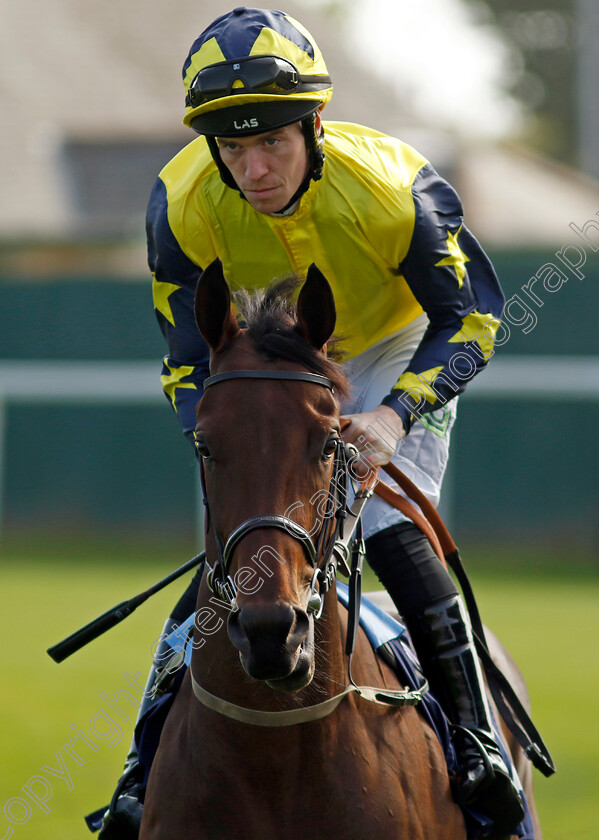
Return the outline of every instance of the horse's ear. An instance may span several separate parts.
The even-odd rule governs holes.
[[[215,259],[201,274],[196,289],[194,306],[196,322],[201,334],[215,353],[233,340],[240,330],[231,306],[231,296],[229,287],[223,273],[222,264],[219,259]]]
[[[297,304],[297,317],[299,329],[306,340],[319,350],[323,349],[334,330],[336,321],[336,311],[333,293],[330,285],[320,270],[313,263],[308,270],[306,280],[300,291]]]

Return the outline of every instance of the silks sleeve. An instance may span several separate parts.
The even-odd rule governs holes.
[[[499,325],[505,299],[491,262],[476,239],[463,224],[461,204],[455,190],[427,164],[415,178],[412,190],[415,210],[414,230],[408,251],[399,268],[414,295],[428,316],[429,325],[409,364],[383,402],[399,413],[407,432],[415,420],[438,408],[463,391],[469,381],[482,369],[493,354],[494,337]]]
[[[192,262],[183,251],[172,232],[168,219],[168,204],[166,188],[160,177],[154,185],[147,210],[146,227],[148,250],[148,261],[153,279],[153,299],[156,316],[168,347],[168,354],[164,357],[161,380],[164,393],[178,417],[185,435],[193,443],[193,432],[195,428],[195,408],[203,393],[203,382],[209,373],[209,348],[199,333],[194,316],[194,294],[201,268]]]

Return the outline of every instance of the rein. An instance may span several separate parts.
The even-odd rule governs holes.
[[[399,707],[417,705],[428,690],[428,684],[425,680],[417,690],[384,690],[367,686],[359,686],[352,682],[341,692],[325,701],[313,705],[280,711],[255,710],[233,704],[206,691],[195,679],[190,669],[192,687],[195,697],[206,707],[225,716],[246,724],[269,727],[281,727],[320,720],[333,712],[344,698],[352,693],[356,693],[363,699],[379,705]]]
[[[351,675],[351,662],[358,630],[364,548],[361,532],[360,514],[364,505],[373,492],[370,482],[364,482],[356,493],[351,509],[347,503],[347,486],[350,460],[357,456],[357,450],[339,440],[335,453],[329,493],[335,504],[335,525],[327,539],[328,524],[325,517],[315,545],[307,529],[281,514],[260,515],[248,518],[233,530],[224,542],[214,526],[214,535],[218,556],[214,566],[206,560],[207,584],[213,593],[235,608],[236,586],[229,572],[234,550],[246,535],[257,529],[274,528],[282,530],[300,542],[314,571],[307,610],[316,619],[320,618],[324,604],[324,596],[333,585],[339,564],[349,576],[349,596],[346,644],[349,683],[342,692],[318,704],[284,711],[255,710],[233,704],[206,691],[190,673],[194,695],[203,705],[223,715],[248,724],[263,726],[286,726],[320,719],[331,713],[347,695],[354,693],[371,702],[398,707],[418,704],[429,688],[426,680],[416,689],[389,690],[356,685]],[[334,384],[329,378],[304,371],[235,370],[213,375],[204,381],[204,389],[224,381],[243,379],[265,379],[301,381],[324,386],[334,393]],[[203,467],[201,463],[201,481],[206,517],[206,531],[210,526],[210,511]],[[344,523],[349,516],[353,521],[344,536]]]
[[[450,566],[462,588],[472,624],[475,643],[495,702],[504,721],[533,765],[547,777],[555,772],[555,765],[545,744],[508,680],[492,659],[485,640],[485,633],[474,595],[456,546],[441,518],[424,494],[391,462],[382,468],[420,508],[422,514],[405,498],[378,480],[378,470],[360,486],[350,509],[346,499],[348,464],[357,454],[356,448],[340,443],[337,447],[331,484],[335,483],[336,526],[323,550],[323,544],[326,537],[324,524],[315,546],[308,531],[287,517],[277,514],[251,517],[235,529],[224,544],[214,529],[220,558],[214,567],[209,564],[203,552],[143,592],[117,605],[46,651],[55,662],[60,662],[122,621],[144,601],[202,561],[208,567],[207,582],[213,592],[235,606],[235,585],[228,572],[233,551],[246,534],[257,528],[273,527],[282,529],[301,543],[314,570],[308,609],[316,619],[322,614],[323,596],[334,583],[338,566],[349,575],[349,594],[346,648],[349,684],[341,693],[316,705],[280,712],[260,711],[237,706],[212,695],[200,686],[189,669],[194,693],[198,700],[209,708],[234,719],[254,725],[283,726],[320,719],[331,713],[345,696],[354,692],[367,701],[393,706],[417,705],[428,690],[426,680],[414,691],[390,691],[356,685],[351,675],[351,660],[357,634],[361,593],[361,575],[364,551],[360,528],[360,514],[365,503],[374,492],[400,510],[418,526],[429,539],[440,560]],[[243,378],[303,381],[324,386],[334,393],[334,383],[326,377],[308,372],[237,370],[208,377],[203,384],[206,388],[223,381]],[[207,528],[209,521],[209,510],[202,468],[201,473]],[[344,522],[349,518],[350,528],[344,528]]]
[[[391,462],[382,468],[421,509],[423,516],[405,498],[380,481],[375,485],[374,492],[390,504],[398,508],[414,522],[429,539],[440,560],[453,571],[462,589],[464,598],[471,621],[475,646],[486,676],[490,691],[503,720],[533,765],[547,777],[555,773],[555,765],[548,749],[526,710],[508,680],[492,658],[486,642],[485,632],[474,594],[456,545],[447,528],[434,506],[418,488]]]
[[[331,483],[337,507],[335,527],[323,552],[324,523],[315,546],[307,530],[288,518],[277,514],[252,517],[236,528],[223,545],[215,527],[215,535],[219,556],[217,564],[209,569],[207,580],[215,594],[226,595],[231,605],[235,607],[235,585],[229,574],[232,553],[243,537],[256,528],[273,527],[283,529],[302,544],[309,561],[315,570],[307,609],[317,618],[322,614],[323,596],[334,583],[338,563],[349,573],[349,594],[346,648],[349,684],[342,692],[316,705],[278,712],[254,710],[238,706],[209,693],[200,686],[189,668],[194,695],[205,706],[221,714],[245,723],[262,726],[286,726],[320,719],[331,713],[347,695],[354,692],[367,701],[393,706],[416,705],[428,690],[426,679],[415,691],[389,691],[356,685],[351,674],[351,662],[358,630],[364,548],[361,532],[360,514],[365,503],[374,492],[411,519],[427,537],[441,562],[452,569],[462,588],[472,624],[476,647],[487,677],[491,692],[503,719],[531,762],[547,777],[556,771],[553,760],[543,740],[507,679],[492,659],[486,644],[484,630],[474,595],[454,541],[435,508],[419,489],[391,462],[382,468],[420,509],[416,508],[409,500],[378,480],[378,469],[360,486],[350,510],[346,498],[349,463],[358,451],[338,441]],[[290,371],[239,370],[220,373],[207,378],[204,383],[205,389],[223,381],[241,379],[267,379],[303,381],[324,386],[334,393],[334,383],[326,377],[308,372]],[[209,510],[202,468],[202,484],[208,524]],[[344,538],[344,522],[349,515],[354,520]],[[351,571],[347,562],[351,555]]]

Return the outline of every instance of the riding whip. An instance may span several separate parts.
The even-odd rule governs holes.
[[[119,623],[132,613],[139,605],[185,573],[201,563],[205,557],[204,551],[146,590],[131,598],[116,605],[63,640],[47,649],[47,653],[55,662],[59,663]]]

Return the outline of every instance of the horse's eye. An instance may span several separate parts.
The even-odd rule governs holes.
[[[202,438],[194,431],[194,435],[195,447],[197,452],[202,458],[206,458],[210,457],[210,451],[203,438]]]
[[[326,442],[323,451],[323,459],[326,460],[330,459],[334,454],[339,444],[340,439],[337,437],[330,437]]]

